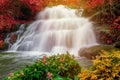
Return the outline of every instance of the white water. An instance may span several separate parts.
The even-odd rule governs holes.
[[[75,14],[75,10],[67,8],[66,8],[63,6],[55,6],[57,7],[47,8],[46,8],[37,15],[36,20],[36,21],[31,24],[30,25],[24,33],[21,38],[18,39],[16,43],[13,44],[9,50],[16,51],[35,51],[42,52],[59,53],[63,53],[67,51],[71,52],[72,54],[77,55],[78,51],[82,48],[85,47],[89,47],[97,44],[94,32],[93,31],[93,26],[91,22],[87,19],[85,18],[79,17]]]

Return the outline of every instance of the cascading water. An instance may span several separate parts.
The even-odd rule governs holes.
[[[79,17],[75,14],[75,10],[67,8],[63,6],[55,6],[57,7],[47,8],[46,8],[38,14],[36,18],[37,18],[36,21],[29,25],[29,26],[22,36],[13,44],[9,50],[16,51],[35,51],[44,52],[59,53],[63,53],[67,51],[68,51],[75,54],[73,55],[77,55],[78,51],[82,48],[85,47],[89,47],[97,44],[94,32],[93,31],[92,23],[88,19],[80,17]]]

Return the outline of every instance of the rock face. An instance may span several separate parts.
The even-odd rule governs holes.
[[[82,57],[85,57],[89,59],[93,59],[97,57],[95,56],[99,56],[101,52],[101,50],[105,50],[108,51],[112,49],[114,49],[114,47],[110,45],[98,45],[88,48],[84,48],[80,49],[78,55]]]

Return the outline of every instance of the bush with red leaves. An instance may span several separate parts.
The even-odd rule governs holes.
[[[0,42],[1,40],[0,45],[0,49],[1,47],[2,42],[3,44],[3,40],[4,40],[2,35],[6,33],[11,32],[11,28],[14,28],[15,26],[15,25],[28,22],[29,21],[33,20],[34,17],[37,13],[38,12],[43,8],[45,7],[45,0],[0,0]]]
[[[3,14],[5,15],[0,15],[0,33],[3,33],[5,31],[9,31],[16,23],[16,22],[13,17],[8,14]]]
[[[101,41],[104,43],[108,44],[112,44],[118,41],[120,41],[120,17],[116,18],[118,19],[113,20],[111,24],[109,26],[110,32],[108,33],[102,32],[100,36]]]
[[[106,26],[109,30],[109,32],[103,32],[105,31],[100,32],[100,39],[102,43],[107,44],[112,44],[116,42],[120,41],[120,0],[86,0],[83,5],[84,10],[83,15],[83,16],[88,17],[89,17],[93,16],[91,20],[95,21],[99,26],[102,26],[104,23]]]

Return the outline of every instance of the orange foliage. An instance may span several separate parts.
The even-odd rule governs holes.
[[[84,5],[83,8],[89,11],[90,11],[95,8],[99,6],[102,6],[104,4],[104,0],[87,0]]]
[[[69,7],[72,7],[79,8],[80,0],[47,0],[46,3],[48,6],[61,5],[65,5]]]
[[[95,8],[104,6],[104,5],[108,4],[112,5],[115,1],[116,0],[86,0],[84,4],[83,3],[83,8],[89,11],[90,11]],[[82,2],[82,1],[83,0],[79,1]]]

